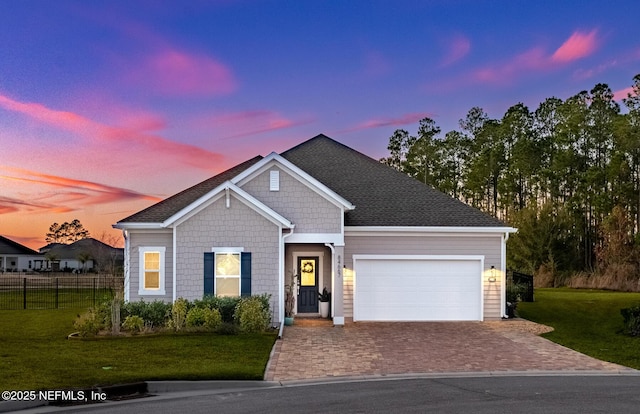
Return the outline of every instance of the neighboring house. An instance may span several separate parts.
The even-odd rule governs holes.
[[[253,158],[118,222],[113,227],[123,230],[125,241],[125,300],[173,301],[180,297],[197,300],[207,294],[221,295],[271,294],[276,321],[283,321],[284,290],[294,274],[298,275],[296,313],[318,314],[317,292],[325,287],[332,292],[331,315],[335,325],[343,324],[346,317],[358,321],[423,321],[496,319],[505,316],[505,282],[506,240],[515,229],[504,223],[323,135],[319,135],[282,153]]]
[[[61,270],[61,271],[68,270],[77,271],[100,270],[99,267],[107,266],[111,263],[118,263],[122,266],[124,253],[123,249],[115,248],[93,238],[85,238],[76,241],[70,244],[55,243],[51,243],[39,249],[51,263],[51,268],[56,271]]]
[[[0,272],[25,272],[44,269],[45,267],[45,260],[43,255],[19,243],[0,235]]]

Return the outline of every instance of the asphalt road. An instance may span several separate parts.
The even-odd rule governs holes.
[[[640,376],[578,376],[454,378],[372,380],[357,382],[346,382],[226,391],[213,391],[207,394],[191,395],[187,393],[170,394],[131,401],[70,408],[41,407],[27,412],[80,412],[105,413],[134,412],[138,414],[154,414],[174,412],[193,413],[411,413],[540,413],[623,413],[638,412],[640,405]]]

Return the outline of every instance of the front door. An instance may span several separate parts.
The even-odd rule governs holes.
[[[318,313],[318,265],[319,257],[298,257],[298,268],[300,276],[300,284],[298,300],[298,313]]]

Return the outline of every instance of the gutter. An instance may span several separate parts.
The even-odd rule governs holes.
[[[331,276],[331,292],[333,293],[334,291],[335,275],[334,273],[336,268],[335,259],[335,249],[332,243],[325,243],[325,246],[329,248],[331,251],[331,261],[332,265]],[[334,305],[335,301],[331,299],[331,315],[330,315],[333,319],[334,313]]]

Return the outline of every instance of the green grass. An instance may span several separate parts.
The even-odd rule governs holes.
[[[535,303],[518,303],[518,315],[524,318],[553,327],[555,330],[542,336],[550,340],[601,360],[612,362],[640,370],[640,338],[625,335],[623,320],[620,309],[640,304],[640,293],[634,293],[569,289],[535,289]]]
[[[111,298],[114,294],[110,289],[70,288],[59,288],[56,295],[56,289],[47,288],[35,289],[31,288],[27,290],[26,301],[26,309],[54,309],[87,307],[93,306],[105,298]],[[24,309],[24,298],[22,289],[17,289],[12,291],[0,292],[0,310],[13,310]]]
[[[258,380],[262,379],[272,346],[276,338],[274,333],[232,335],[228,336],[206,333],[161,334],[146,336],[100,338],[88,340],[66,338],[73,330],[73,322],[77,314],[86,309],[65,309],[61,310],[34,310],[0,311],[0,390],[27,390],[58,389],[116,384],[148,380],[198,380],[213,379]]]

